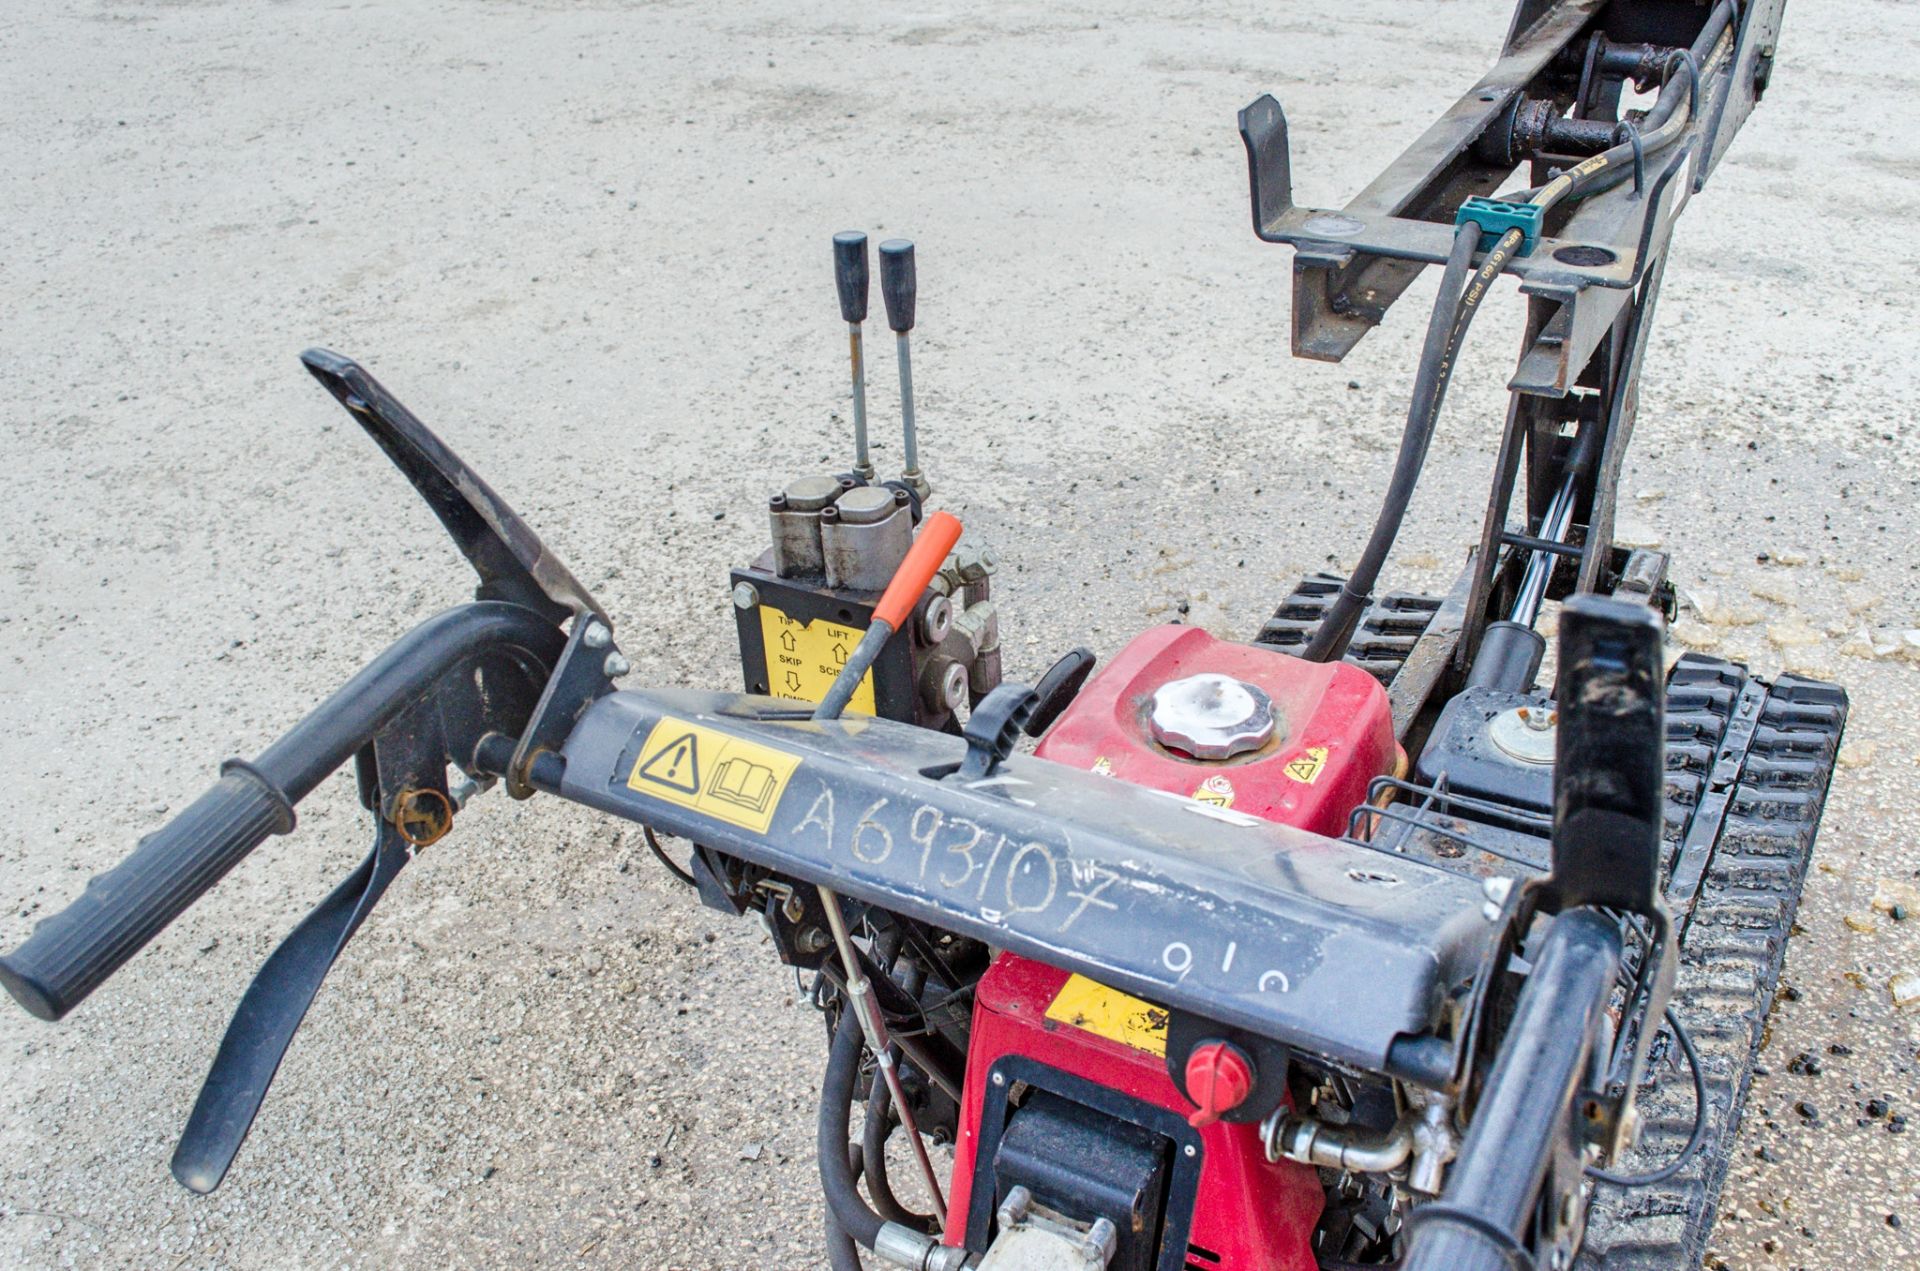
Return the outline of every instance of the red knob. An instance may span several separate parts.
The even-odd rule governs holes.
[[[1197,1110],[1188,1116],[1189,1124],[1197,1129],[1210,1124],[1245,1101],[1253,1089],[1254,1074],[1251,1062],[1239,1049],[1224,1041],[1207,1041],[1195,1047],[1189,1056],[1185,1068],[1185,1083],[1189,1096],[1197,1105]]]

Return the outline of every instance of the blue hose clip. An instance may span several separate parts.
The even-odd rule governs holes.
[[[1544,208],[1536,204],[1508,202],[1475,196],[1466,199],[1457,210],[1454,224],[1458,226],[1470,222],[1477,223],[1482,231],[1478,251],[1490,251],[1507,229],[1518,229],[1524,234],[1517,256],[1528,256],[1535,250],[1542,228]]]

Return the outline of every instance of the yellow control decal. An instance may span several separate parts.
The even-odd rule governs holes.
[[[1165,1057],[1168,1011],[1074,973],[1064,984],[1047,1009],[1046,1018],[1069,1025],[1136,1049]]]
[[[626,782],[631,789],[759,834],[766,833],[788,782],[801,761],[798,755],[664,715],[652,729]]]
[[[806,623],[766,604],[759,608],[769,695],[776,697],[819,703],[864,634],[864,630],[822,620]],[[868,671],[853,695],[847,710],[854,713],[876,714],[872,670]]]
[[[1296,781],[1311,785],[1316,782],[1327,762],[1329,752],[1327,747],[1316,746],[1307,748],[1301,755],[1288,761],[1284,767],[1286,775]]]

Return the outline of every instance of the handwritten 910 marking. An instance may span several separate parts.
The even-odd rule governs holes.
[[[1051,926],[1053,935],[1068,933],[1090,908],[1117,912],[1121,906],[1106,894],[1123,876],[1099,864],[1076,859],[1066,847],[1036,839],[1018,839],[927,803],[898,803],[885,796],[856,808],[838,808],[833,790],[822,782],[810,806],[790,833],[796,839],[816,831],[827,853],[844,853],[865,866],[907,871],[922,885],[974,906],[989,923],[1023,916]],[[1290,992],[1290,979],[1281,969],[1235,971],[1238,943],[1230,940],[1218,960],[1218,978],[1250,981],[1257,992]],[[1198,959],[1189,943],[1173,940],[1161,951],[1160,964],[1177,984],[1194,972]]]

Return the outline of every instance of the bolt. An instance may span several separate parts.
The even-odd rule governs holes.
[[[953,621],[953,607],[947,596],[934,593],[923,606],[920,613],[923,639],[930,645],[938,645],[951,630]]]
[[[807,927],[797,938],[796,943],[802,953],[816,952],[827,947],[830,941],[828,936],[819,927]]]
[[[1557,712],[1543,709],[1531,709],[1527,707],[1520,707],[1517,712],[1523,724],[1530,730],[1544,732],[1553,729],[1557,722]]]
[[[485,791],[491,783],[491,778],[486,784],[471,778],[466,778],[449,788],[449,798],[456,810],[463,810],[472,799]]]
[[[611,631],[602,623],[594,619],[589,624],[584,634],[582,642],[586,647],[595,649],[604,648],[611,642]]]
[[[752,584],[745,582],[740,582],[732,589],[732,601],[735,607],[744,610],[752,609],[759,603],[759,597],[757,591]]]
[[[1183,1150],[1185,1156],[1190,1158],[1196,1156],[1196,1148],[1191,1144],[1186,1144]]]
[[[997,563],[991,552],[984,548],[964,547],[954,554],[953,563],[956,572],[965,583],[978,582],[996,572]]]
[[[998,1072],[994,1072],[991,1078],[992,1084],[996,1086],[1004,1086],[1005,1082],[1005,1078],[1004,1073]]]
[[[610,679],[616,679],[629,673],[632,668],[628,659],[617,650],[608,654],[603,665],[604,674]]]

